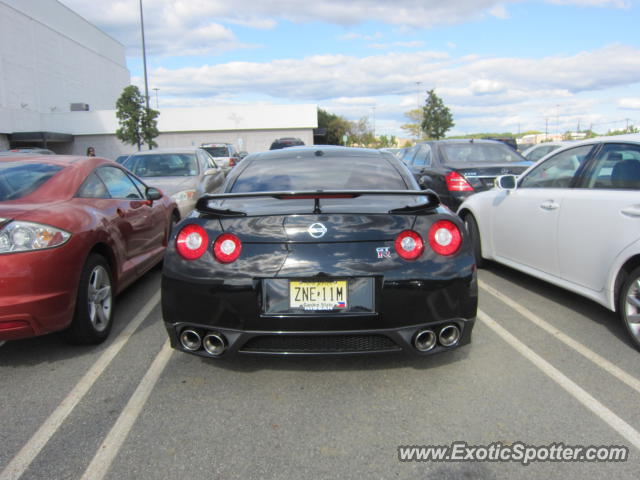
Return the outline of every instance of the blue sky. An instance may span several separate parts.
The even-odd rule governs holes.
[[[407,121],[403,113],[423,102],[426,90],[433,88],[451,110],[456,124],[450,134],[536,130],[554,133],[591,125],[598,132],[625,127],[628,123],[640,126],[640,5],[638,0],[543,0],[529,1],[459,0],[447,3],[440,0],[324,0],[320,2],[235,0],[143,0],[150,88],[158,88],[159,107],[163,108],[242,103],[314,104],[355,121],[366,116],[380,134],[405,135],[400,126]],[[138,0],[106,0],[102,2],[60,0],[125,45],[132,82],[142,86]]]

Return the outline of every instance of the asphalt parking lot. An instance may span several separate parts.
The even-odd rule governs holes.
[[[586,299],[495,264],[480,272],[480,313],[471,345],[447,353],[419,359],[398,355],[333,358],[281,358],[239,357],[232,361],[213,361],[168,350],[159,304],[160,270],[156,268],[119,297],[112,336],[100,347],[70,347],[57,335],[7,343],[0,347],[0,425],[0,479],[245,478],[567,478],[638,478],[640,443],[640,354],[632,347],[616,315]],[[476,445],[525,443],[531,445],[621,445],[629,447],[628,462],[539,462],[525,466],[516,462],[399,462],[398,445],[449,445],[456,440]]]

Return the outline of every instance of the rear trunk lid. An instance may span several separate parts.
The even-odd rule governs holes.
[[[519,175],[525,171],[533,162],[513,162],[487,165],[486,163],[482,164],[471,164],[467,163],[463,164],[448,164],[447,166],[461,175],[464,176],[468,183],[473,187],[475,191],[481,191],[493,188],[495,179],[499,176],[508,174]]]

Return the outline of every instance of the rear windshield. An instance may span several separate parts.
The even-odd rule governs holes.
[[[0,201],[13,200],[27,196],[36,190],[63,168],[62,166],[47,164],[27,164],[20,162],[0,162]]]
[[[125,160],[123,165],[139,177],[164,177],[187,176],[194,176],[198,174],[198,168],[195,153],[188,152],[186,153],[172,153],[160,154],[134,155]]]
[[[213,147],[201,147],[205,150],[212,156],[215,157],[227,157],[229,156],[229,152],[228,147],[224,146],[217,146]]]
[[[443,154],[444,164],[477,163],[498,163],[519,162],[525,160],[508,146],[502,144],[464,143],[454,144],[446,144],[438,146]]]
[[[406,190],[407,186],[400,174],[386,159],[377,157],[358,157],[340,158],[314,157],[305,158],[258,159],[252,162],[238,177],[231,188],[231,192],[283,191],[299,190]]]

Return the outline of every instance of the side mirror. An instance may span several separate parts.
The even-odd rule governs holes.
[[[246,157],[247,155],[248,157],[248,152],[244,151],[240,151],[238,154],[239,158],[242,159]]]
[[[154,187],[147,187],[146,192],[146,198],[151,201],[155,201],[161,199],[163,195],[161,191],[158,189]]]
[[[495,184],[498,189],[505,190],[515,190],[517,184],[515,175],[503,175],[496,178]]]
[[[218,174],[220,170],[218,169],[220,168],[210,168],[206,170],[205,169],[204,174],[205,176],[209,176]]]

